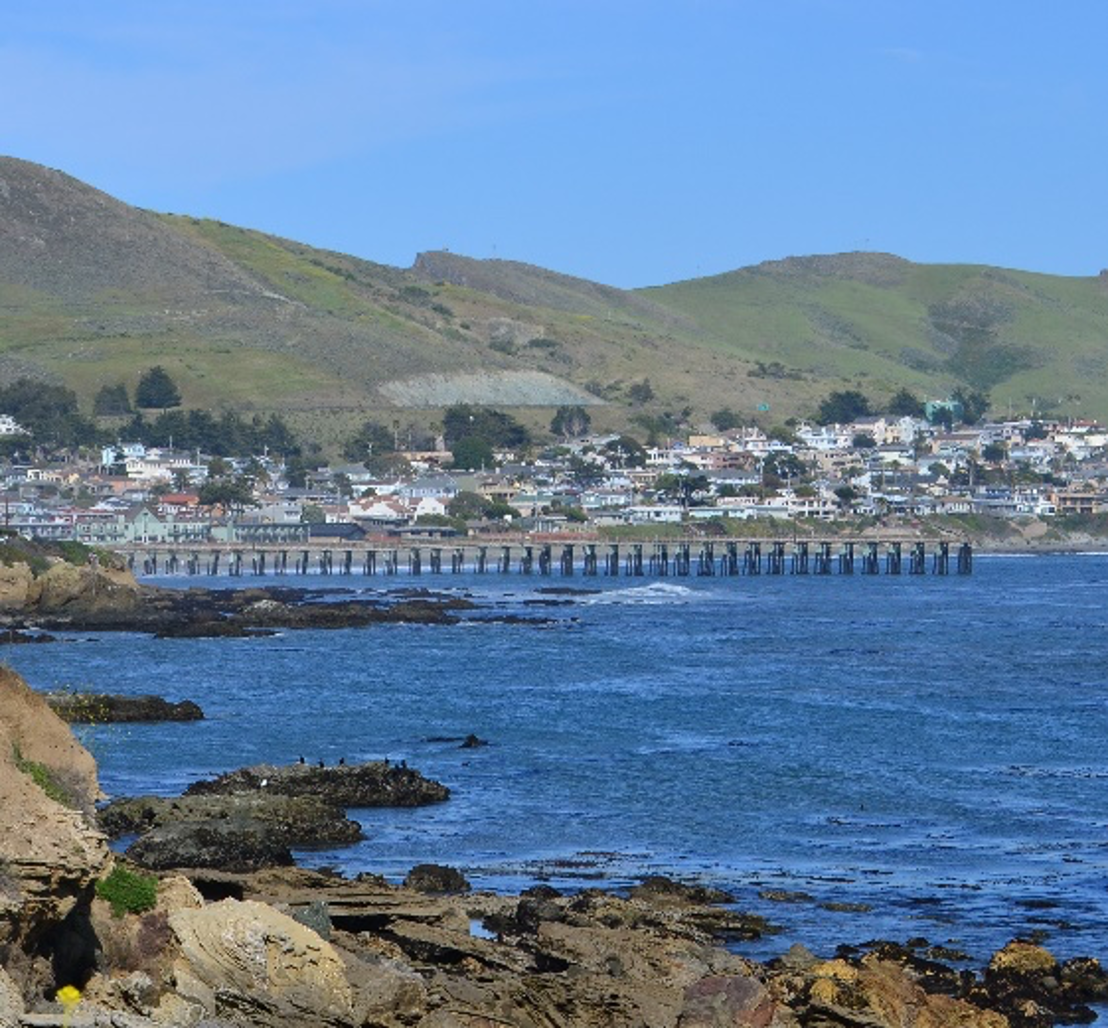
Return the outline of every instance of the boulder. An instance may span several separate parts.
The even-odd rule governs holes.
[[[987,976],[994,979],[1022,977],[1040,980],[1043,976],[1057,977],[1061,967],[1054,956],[1044,947],[1024,940],[1013,940],[991,957],[987,970]]]
[[[874,955],[868,955],[859,960],[838,959],[821,962],[802,969],[784,970],[767,984],[771,993],[791,1009],[801,1024],[902,1027],[907,1026],[967,1026],[1002,1027],[1009,1023],[998,1011],[983,1008],[966,1000],[926,991],[907,967]]]
[[[985,972],[983,982],[974,986],[968,994],[976,1003],[993,1007],[1002,1012],[1015,1024],[1039,1026],[1088,1022],[1097,1017],[1088,1004],[1108,998],[1108,981],[1100,970],[1099,963],[1088,959],[1074,959],[1062,967],[1049,950],[1033,942],[1016,939],[993,955]]]
[[[207,1018],[222,1024],[268,1026],[293,1025],[362,1025],[357,997],[348,977],[346,964],[332,945],[292,918],[258,902],[227,899],[196,910],[180,910],[169,916],[169,924],[180,952],[172,968],[174,1002],[166,1001],[164,1010],[176,1010],[182,1001],[204,1011]]]
[[[678,1026],[747,1026],[756,1027],[773,1025],[780,1008],[759,980],[750,974],[727,976],[705,976],[686,988],[678,1021]]]
[[[415,866],[409,871],[403,883],[406,887],[425,893],[458,893],[467,892],[471,886],[460,871],[447,866],[427,863]]]
[[[80,620],[82,624],[103,620],[118,623],[141,607],[143,591],[129,571],[108,569],[95,565],[77,565],[59,560],[35,579],[27,591],[25,606],[39,615],[63,616]]]
[[[34,582],[34,576],[28,564],[21,562],[16,562],[10,565],[0,561],[0,612],[12,612],[25,610]]]

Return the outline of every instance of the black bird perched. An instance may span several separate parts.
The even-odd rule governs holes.
[[[338,764],[340,766],[344,766],[345,764],[345,759],[344,757],[340,757]]]

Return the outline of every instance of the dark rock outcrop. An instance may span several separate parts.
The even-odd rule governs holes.
[[[44,694],[47,702],[59,717],[70,723],[94,724],[126,722],[191,721],[204,719],[203,711],[197,704],[188,700],[173,702],[154,695],[127,696],[112,694],[77,692],[56,692]]]
[[[292,865],[293,861],[288,845],[272,834],[265,822],[247,819],[237,819],[230,823],[221,820],[193,821],[162,825],[148,831],[127,849],[127,857],[148,869],[158,870],[212,868],[238,873],[255,871],[262,868]]]
[[[172,798],[151,796],[116,800],[99,811],[99,822],[104,831],[114,838],[131,834],[144,834],[153,829],[197,823],[203,824],[217,822],[227,825],[261,825],[274,841],[285,847],[352,843],[364,838],[359,823],[346,818],[341,808],[312,796],[297,797],[271,793],[263,789],[253,793],[222,795],[216,794]]]
[[[388,806],[411,807],[444,800],[450,795],[446,786],[424,778],[418,771],[380,761],[327,768],[304,764],[284,766],[261,765],[230,772],[214,780],[196,782],[179,798],[141,797],[115,801],[100,812],[100,825],[113,837],[136,833],[141,837],[126,850],[129,859],[155,870],[208,868],[244,872],[292,863],[290,848],[348,844],[364,838],[359,823],[345,817],[344,809]]]
[[[333,805],[345,808],[410,807],[445,801],[449,796],[449,789],[442,784],[426,778],[415,769],[383,761],[325,767],[310,764],[258,765],[227,773],[214,779],[196,782],[185,791],[186,796],[251,792],[261,789],[290,796],[316,796]]]
[[[411,868],[404,881],[404,886],[425,893],[463,893],[469,891],[470,885],[461,872],[453,868],[436,864],[426,863]]]

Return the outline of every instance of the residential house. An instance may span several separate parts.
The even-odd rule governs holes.
[[[451,475],[444,473],[422,475],[409,484],[402,485],[397,492],[402,497],[408,500],[416,500],[428,497],[433,497],[451,499],[456,496],[459,491],[458,481]]]

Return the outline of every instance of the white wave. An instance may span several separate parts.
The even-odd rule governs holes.
[[[672,604],[687,603],[699,594],[695,590],[678,584],[665,582],[654,582],[646,585],[608,591],[584,599],[584,604]]]

